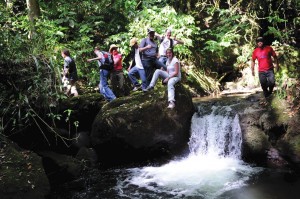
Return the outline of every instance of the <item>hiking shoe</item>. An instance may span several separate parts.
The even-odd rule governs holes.
[[[175,107],[175,103],[172,101],[170,101],[168,107],[166,108],[173,109]]]

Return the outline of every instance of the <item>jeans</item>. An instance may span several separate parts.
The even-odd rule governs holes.
[[[166,63],[168,58],[165,56],[160,56],[159,61],[164,64],[164,70],[167,70]]]
[[[275,85],[275,81],[274,70],[273,69],[263,72],[259,72],[259,80],[265,97],[267,97],[271,95],[273,91],[273,89]]]
[[[148,87],[150,81],[151,81],[154,70],[155,69],[161,69],[162,67],[165,68],[167,67],[161,62],[158,59],[154,58],[144,58],[146,59],[142,59],[142,63],[146,74],[147,84]]]
[[[175,89],[174,85],[181,80],[180,79],[179,77],[173,77],[169,79],[167,84],[168,90],[168,102],[172,101],[175,102]],[[157,69],[154,74],[150,84],[149,86],[152,87],[154,87],[156,83],[158,78],[161,77],[163,80],[170,76],[169,75],[166,71],[165,71],[158,69]]]
[[[142,89],[146,89],[148,84],[147,83],[146,74],[144,69],[140,69],[135,66],[132,68],[131,68],[128,74],[129,78],[134,86],[139,86],[139,84],[135,76],[138,73],[140,77],[140,78],[142,81]]]
[[[109,87],[107,81],[109,73],[109,71],[102,69],[100,71],[100,81],[99,86],[100,92],[104,97],[104,98],[110,102],[111,101],[115,99],[116,97],[112,91]]]

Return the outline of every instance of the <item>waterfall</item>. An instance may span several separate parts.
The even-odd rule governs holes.
[[[239,117],[230,106],[214,106],[209,110],[204,110],[199,106],[198,112],[193,115],[191,123],[191,136],[188,144],[190,151],[189,156],[174,160],[167,164],[157,167],[132,168],[127,170],[130,174],[125,180],[119,181],[118,189],[121,196],[130,197],[140,196],[139,198],[153,196],[153,198],[177,198],[194,197],[202,199],[211,199],[220,197],[232,190],[236,190],[246,185],[251,177],[261,170],[252,167],[241,160],[241,150],[242,140],[241,129],[239,123]],[[136,191],[132,194],[132,190],[128,187],[135,187]]]
[[[190,152],[194,155],[209,155],[214,156],[229,157],[240,158],[241,154],[241,148],[242,140],[241,131],[239,123],[239,118],[237,113],[233,118],[232,115],[232,109],[229,107],[217,107],[213,106],[210,114],[199,116],[201,113],[194,114],[192,118],[191,131],[191,135],[189,143]]]

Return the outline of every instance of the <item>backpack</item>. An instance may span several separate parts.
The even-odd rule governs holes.
[[[114,62],[112,54],[108,53],[109,52],[102,51],[102,53],[104,57],[104,62],[102,63],[101,61],[101,64],[100,69],[104,69],[109,71],[113,69],[114,69]]]
[[[170,38],[170,47],[168,48],[173,48],[173,39]],[[166,36],[162,36],[160,42],[161,43],[162,43],[165,37]]]

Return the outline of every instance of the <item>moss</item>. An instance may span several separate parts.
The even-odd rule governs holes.
[[[0,192],[9,194],[12,193],[22,191],[27,193],[36,189],[41,189],[47,192],[49,191],[49,185],[48,180],[43,170],[41,158],[32,152],[22,150],[18,147],[12,143],[7,141],[3,148],[1,150],[0,155],[1,159],[0,176]],[[44,195],[42,192],[38,194]]]
[[[288,113],[288,108],[287,110],[288,105],[287,105],[285,100],[281,99],[276,96],[274,97],[273,97],[271,101],[271,105],[272,111],[275,117],[278,124],[287,124],[290,119]]]

